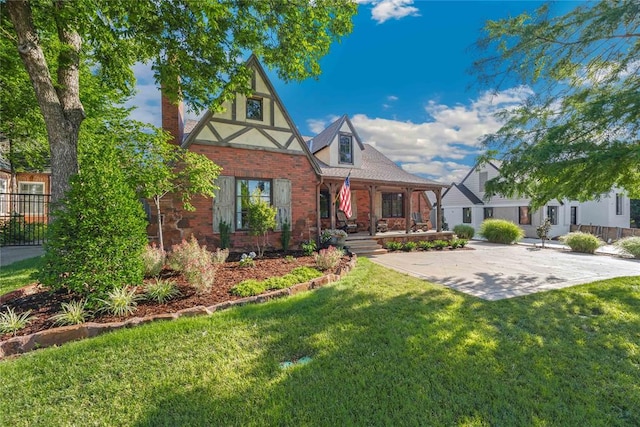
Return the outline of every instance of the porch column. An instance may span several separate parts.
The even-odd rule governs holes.
[[[411,218],[412,200],[411,200],[413,189],[411,188],[406,188],[405,191],[405,202],[404,200],[405,208],[405,223],[406,234],[409,234],[411,230]]]
[[[331,229],[336,229],[336,212],[335,203],[338,185],[338,184],[332,182],[328,184],[329,188],[330,198],[329,205],[330,225]]]
[[[376,212],[375,207],[375,197],[377,190],[377,186],[373,185],[368,186],[370,197],[370,212],[369,216],[370,222],[370,235],[375,236],[377,229],[376,219],[375,212]]]
[[[437,210],[436,211],[436,231],[441,233],[442,229],[442,203],[441,194],[442,188],[438,188],[434,190],[436,197]]]

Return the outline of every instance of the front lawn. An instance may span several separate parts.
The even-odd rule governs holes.
[[[0,271],[0,295],[10,292],[21,287],[35,282],[36,280],[31,276],[38,271],[43,261],[43,257],[35,257],[15,262],[2,267]]]
[[[345,280],[320,289],[260,305],[237,308],[208,317],[151,324],[32,353],[0,363],[0,425],[345,425],[640,425],[640,277],[614,279],[583,286],[490,303],[394,272],[360,258],[357,266]],[[312,360],[282,369],[281,363],[306,357]]]

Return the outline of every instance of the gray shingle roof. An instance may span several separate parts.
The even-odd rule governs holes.
[[[474,204],[484,204],[482,200],[475,195],[470,189],[463,184],[455,184],[454,182],[453,186],[457,187],[461,192],[464,195]]]
[[[410,184],[424,186],[433,186],[448,187],[440,183],[422,178],[405,171],[392,161],[372,146],[368,144],[363,144],[364,148],[362,152],[362,163],[361,168],[355,168],[351,169],[342,167],[331,167],[317,159],[323,177],[345,178],[351,170],[351,180],[363,180],[403,184]]]
[[[312,153],[315,153],[329,145],[333,140],[336,134],[341,127],[344,122],[348,117],[344,114],[342,117],[335,121],[326,128],[320,133],[307,142],[309,148]]]
[[[186,140],[186,139],[196,126],[199,122],[198,120],[187,119],[184,125],[183,134],[183,141]]]

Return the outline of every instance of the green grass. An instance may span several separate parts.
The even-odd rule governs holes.
[[[36,280],[30,276],[38,270],[42,264],[42,257],[34,257],[12,263],[6,266],[2,266],[0,270],[0,295],[4,294],[21,287],[35,282]]]
[[[263,304],[236,308],[207,317],[152,324],[116,332],[0,362],[0,425],[74,425],[78,424],[151,426],[162,425],[328,425],[488,425],[521,426],[568,425],[608,426],[640,425],[640,277],[624,278],[490,303],[382,268],[361,258],[356,269],[344,280],[318,290]],[[306,356],[312,361],[281,370],[280,363]]]

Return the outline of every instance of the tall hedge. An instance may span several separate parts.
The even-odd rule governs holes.
[[[142,251],[146,244],[146,221],[143,209],[132,188],[128,186],[122,171],[118,166],[118,158],[110,143],[92,149],[83,161],[81,172],[72,178],[71,187],[64,200],[52,212],[54,220],[48,230],[48,238],[45,244],[45,261],[38,278],[40,282],[55,289],[63,288],[83,295],[99,296],[114,288],[127,284],[140,284],[143,278]]]

